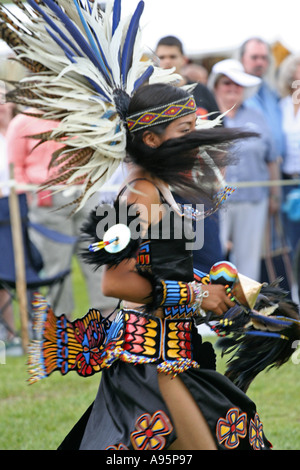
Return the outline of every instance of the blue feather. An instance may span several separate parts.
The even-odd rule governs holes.
[[[97,45],[100,52],[100,55],[99,55],[101,62],[103,59],[104,66],[108,71],[111,77],[113,76],[112,71],[107,61],[104,53],[100,43],[99,42],[97,35],[94,31],[91,25],[89,25],[90,30],[93,34],[94,36],[94,40],[96,40]],[[90,7],[89,5],[89,9],[91,10]],[[81,2],[80,2],[81,4],[83,3]]]
[[[87,0],[86,4],[87,4],[90,15],[92,12],[92,11],[89,0]],[[81,7],[86,10],[88,9],[84,8],[83,2],[80,0]]]
[[[68,58],[73,57],[74,55],[74,54],[69,47],[54,34],[49,28],[45,27],[45,28],[48,33],[52,38],[59,46]],[[72,62],[74,62],[73,59]]]
[[[293,322],[289,320],[289,318],[284,317],[279,318],[281,317],[266,316],[253,313],[251,313],[250,316],[252,318],[267,325],[270,325],[286,327],[293,323]]]
[[[73,49],[78,56],[82,56],[82,55],[75,45],[71,42],[67,36],[63,33],[53,21],[39,6],[34,0],[28,0],[29,5],[41,14],[45,20],[54,31],[58,33],[63,40]]]
[[[154,68],[151,64],[140,77],[135,81],[134,86],[134,90],[138,89],[152,74],[154,70]]]
[[[287,339],[287,337],[279,333],[275,333],[263,331],[255,330],[256,331],[252,330],[254,331],[245,331],[245,335],[259,336],[270,337],[278,338],[283,339]]]
[[[140,1],[131,19],[127,33],[124,43],[121,62],[121,70],[122,82],[124,86],[126,81],[129,69],[132,62],[132,57],[136,36],[138,30],[140,18],[144,8],[144,2]]]
[[[83,15],[77,0],[73,0],[75,5],[81,21],[85,30],[91,46],[98,59],[100,63],[106,79],[109,83],[110,81],[110,77],[107,73],[107,63],[104,63],[100,54],[99,53],[97,46],[91,33],[88,25]]]
[[[63,44],[61,40],[57,37],[47,28],[46,29],[48,33],[53,39],[63,50],[68,59],[73,63],[76,63],[76,59],[75,61],[74,56],[71,51],[71,50],[67,48],[65,44]],[[85,77],[97,92],[103,96],[108,102],[111,102],[111,100],[104,92],[90,77],[86,76]]]
[[[106,71],[99,62],[93,51],[87,42],[78,29],[68,17],[60,8],[57,4],[52,1],[54,0],[44,0],[44,2],[56,15],[64,24],[67,29],[72,36],[74,38],[78,45],[95,66],[95,67],[99,69],[103,76],[106,77]]]
[[[115,31],[117,28],[119,24],[121,15],[121,0],[115,0],[113,8],[113,12],[112,31],[112,35],[114,35]]]

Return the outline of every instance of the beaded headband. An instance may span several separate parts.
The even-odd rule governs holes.
[[[130,132],[134,132],[156,125],[158,125],[164,122],[173,120],[183,116],[189,114],[196,112],[196,104],[192,95],[188,97],[182,98],[171,103],[157,107],[153,108],[131,115],[126,119],[128,128]]]

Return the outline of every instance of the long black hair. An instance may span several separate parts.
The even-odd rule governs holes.
[[[162,180],[170,185],[175,192],[189,199],[189,202],[202,202],[208,204],[213,202],[217,187],[216,169],[222,170],[235,158],[233,153],[229,152],[232,143],[240,139],[257,136],[257,134],[243,131],[239,129],[231,129],[220,127],[195,130],[181,137],[168,140],[156,149],[146,145],[143,140],[144,129],[131,134],[128,130],[127,146],[128,160],[140,166],[153,176]],[[164,84],[154,84],[141,87],[132,98],[129,105],[128,114],[134,114],[158,106],[166,105],[182,98],[190,96],[189,92],[182,88]],[[170,121],[148,128],[153,132],[159,135],[163,134]]]

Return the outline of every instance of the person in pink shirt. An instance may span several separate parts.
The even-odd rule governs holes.
[[[0,197],[7,197],[9,193],[9,187],[7,183],[9,179],[9,168],[6,147],[6,141],[7,129],[16,112],[16,108],[15,104],[6,102],[4,101],[5,89],[0,86],[0,93],[1,97],[0,106]],[[5,329],[3,333],[1,331],[1,339],[4,339],[6,343],[6,347],[13,343],[15,343],[16,337],[14,333],[15,327],[13,308],[9,293],[4,289],[0,289],[0,307],[2,310]]]

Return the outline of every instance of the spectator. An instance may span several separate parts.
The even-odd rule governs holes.
[[[278,80],[280,95],[281,93],[280,108],[282,113],[283,123],[283,128],[286,141],[286,152],[282,166],[282,176],[284,180],[300,179],[300,154],[299,150],[300,138],[300,86],[300,54],[288,56],[282,63],[280,67]],[[297,221],[296,212],[293,208],[293,214],[288,211],[283,213],[284,226],[288,240],[291,246],[293,255],[295,255],[295,251],[300,238],[300,217]],[[300,185],[283,186],[283,193],[284,207],[288,208],[288,196]]]
[[[194,266],[201,271],[207,272],[215,262],[220,261],[224,258],[219,237],[219,214],[217,212],[204,220],[204,243],[203,248],[194,252]],[[156,54],[160,61],[160,66],[166,69],[175,67],[177,73],[183,76],[184,67],[188,60],[184,53],[182,42],[177,37],[171,36],[167,36],[160,39],[156,48]],[[219,113],[219,108],[213,95],[209,89],[203,83],[197,83],[193,91],[197,107],[196,114],[203,119],[214,119]],[[177,195],[173,195],[179,204],[188,204],[191,202],[185,200]],[[180,86],[186,85],[192,83],[187,78],[183,77]]]
[[[9,181],[9,170],[6,147],[6,139],[7,129],[11,120],[12,120],[16,113],[16,104],[5,102],[5,89],[1,87],[0,90],[1,97],[0,106],[0,197],[5,197],[9,195],[9,186],[4,184]],[[13,308],[9,293],[5,289],[0,289],[0,309],[2,309],[2,320],[4,320],[5,331],[3,331],[3,340],[7,341],[6,347],[7,348],[15,342],[16,338],[14,333],[15,327]]]
[[[261,83],[259,78],[245,73],[242,65],[238,60],[226,59],[214,65],[209,81],[210,85],[214,91],[217,102],[222,113],[228,112],[224,118],[224,127],[235,127],[258,132],[259,137],[240,142],[236,148],[237,162],[227,168],[226,177],[227,181],[234,186],[235,182],[265,181],[272,178],[273,171],[269,169],[276,165],[276,154],[268,127],[262,114],[257,110],[245,105],[244,100],[250,92],[255,92],[255,88]],[[261,186],[257,187],[240,188],[230,196],[226,205],[220,216],[221,239],[224,249],[228,248],[228,243],[232,242],[232,248],[230,252],[230,259],[241,273],[258,281],[260,277],[260,269],[261,251],[265,224],[268,212],[268,188]]]
[[[279,105],[279,97],[277,92],[270,87],[265,78],[270,66],[271,58],[269,45],[265,41],[260,38],[254,37],[245,41],[240,50],[240,59],[246,73],[254,75],[261,79],[261,85],[255,94],[247,101],[247,105],[251,106],[263,113],[268,124],[274,141],[278,159],[282,161],[285,151],[285,143],[282,126],[282,117]],[[277,191],[276,199],[280,195],[280,191]]]
[[[14,163],[15,171],[15,178],[18,183],[40,185],[49,177],[48,166],[53,152],[59,148],[58,144],[48,141],[36,145],[39,141],[29,136],[43,133],[53,128],[55,124],[38,118],[23,114],[18,116],[11,121],[7,134],[7,142],[10,161]],[[74,200],[74,193],[46,191],[36,192],[28,194],[29,216],[32,221],[43,225],[51,229],[69,236],[78,237],[83,223],[86,219],[88,214],[99,202],[99,194],[90,199],[83,209],[70,216],[72,208],[69,204]],[[51,276],[69,267],[73,252],[77,255],[82,251],[82,246],[77,242],[72,245],[60,244],[35,233],[32,239],[42,255],[44,264],[44,272],[45,276]],[[116,306],[115,300],[104,297],[100,289],[102,272],[98,269],[95,273],[92,268],[82,261],[80,256],[78,258],[87,285],[90,305],[106,313]],[[72,278],[65,279],[63,290],[57,305],[56,314],[62,314],[71,315],[74,307],[72,284]],[[54,288],[50,303],[57,296],[57,292]]]
[[[1,182],[0,191],[0,197],[8,196],[9,192],[9,186],[4,184],[7,183],[9,179],[9,168],[6,149],[6,137],[7,129],[11,120],[16,114],[16,107],[13,103],[5,102],[5,89],[0,86],[0,93],[1,97],[0,102],[0,145],[1,149],[0,162],[0,184]]]
[[[183,73],[188,60],[184,53],[182,42],[177,37],[171,36],[167,36],[160,39],[156,47],[156,54],[159,60],[160,67],[167,69],[174,67],[176,72],[182,76],[182,80],[179,86],[190,84],[193,83],[185,77]],[[197,83],[193,91],[197,107],[197,115],[202,117],[214,119],[219,113],[218,107],[213,95],[203,83]]]

